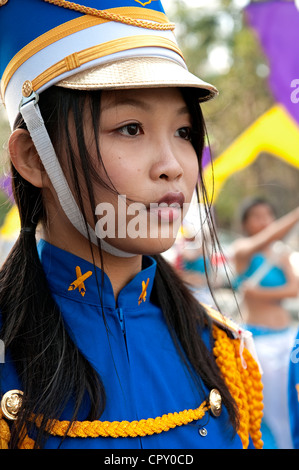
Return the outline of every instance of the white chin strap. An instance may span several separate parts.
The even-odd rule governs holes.
[[[86,228],[83,217],[69,187],[57,157],[53,146],[47,131],[37,103],[38,99],[38,95],[34,93],[28,99],[24,98],[20,107],[20,111],[26,124],[31,137],[37,151],[40,157],[46,172],[51,182],[58,197],[61,206],[72,225],[87,239],[90,237],[92,243],[98,246],[98,240],[94,229],[89,226]],[[104,251],[118,257],[131,257],[136,255],[125,252],[114,247],[101,239],[101,246]]]

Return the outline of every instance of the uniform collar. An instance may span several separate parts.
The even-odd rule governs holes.
[[[89,304],[100,305],[102,301],[104,307],[117,308],[122,308],[127,307],[141,309],[145,307],[149,301],[156,270],[156,261],[152,258],[148,256],[143,256],[142,270],[119,292],[116,306],[113,289],[109,277],[98,268],[91,263],[73,254],[52,245],[41,239],[38,243],[38,253],[50,288],[53,294],[57,294],[72,300]]]

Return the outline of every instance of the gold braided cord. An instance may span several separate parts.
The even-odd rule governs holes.
[[[260,431],[263,412],[263,396],[262,392],[263,386],[261,380],[261,375],[256,362],[245,347],[242,354],[248,368],[242,366],[240,355],[240,339],[230,339],[224,330],[214,326],[213,331],[215,342],[213,353],[216,358],[216,362],[222,374],[228,388],[237,405],[239,412],[239,426],[238,433],[244,448],[248,448],[249,442],[249,435],[251,436],[254,446],[259,449],[263,447],[262,436]]]
[[[254,444],[257,449],[261,449],[263,445],[261,429],[261,425],[263,414],[263,392],[262,394],[263,386],[261,380],[261,375],[256,362],[255,362],[247,349],[244,349],[243,354],[247,367],[245,370],[242,366],[240,357],[238,355],[237,360],[242,376],[249,407],[249,428],[251,437]],[[235,348],[239,348],[239,345],[235,341]]]
[[[10,429],[8,423],[4,420],[3,415],[1,408],[0,409],[0,449],[8,449],[8,445],[10,440]]]
[[[65,0],[44,0],[45,2],[61,7],[79,12],[83,14],[95,16],[109,21],[119,22],[124,24],[155,30],[162,30],[166,31],[169,30],[173,31],[175,29],[175,25],[169,22],[164,24],[162,23],[156,23],[143,20],[134,19],[129,17],[117,14],[110,11],[96,9]]]
[[[240,339],[230,339],[225,331],[213,325],[213,334],[215,341],[213,352],[218,366],[229,390],[237,405],[239,412],[239,425],[238,434],[242,442],[243,448],[248,448],[249,442],[249,436],[251,436],[254,446],[259,449],[263,447],[260,430],[263,413],[263,399],[261,377],[257,364],[247,349],[243,349],[243,358],[246,362],[246,369],[242,365],[240,355]],[[72,423],[68,421],[49,420],[46,430],[49,434],[59,436],[66,436],[74,438],[99,437],[136,437],[162,433],[176,427],[188,424],[193,421],[202,419],[209,407],[208,402],[203,402],[198,409],[171,413],[158,417],[129,422],[130,421],[76,421]],[[0,448],[8,448],[10,434],[8,425],[0,416]],[[34,441],[26,435],[19,448],[34,448]],[[42,421],[39,417],[35,422],[38,427]]]
[[[7,449],[9,448],[9,444],[11,436],[10,428],[7,422],[4,418],[2,411],[0,407],[0,450]],[[34,440],[29,437],[25,428],[21,433],[22,437],[20,446],[20,449],[33,449],[34,447]]]
[[[165,414],[160,417],[145,419],[138,421],[115,421],[111,422],[107,421],[82,421],[84,422],[75,421],[70,425],[69,421],[50,420],[46,429],[47,433],[57,436],[67,436],[72,438],[101,437],[111,437],[115,438],[122,437],[143,437],[147,435],[157,434],[168,431],[173,428],[191,423],[193,421],[202,419],[209,407],[205,401],[196,409],[191,409],[173,413]],[[5,420],[0,418],[0,449],[7,449],[10,438],[10,432],[9,427]],[[29,449],[34,447],[34,441],[26,435],[20,445],[21,449]],[[35,424],[39,426],[42,418],[38,418]]]
[[[186,410],[179,412],[166,414],[160,417],[145,419],[138,421],[116,421],[112,422],[106,421],[75,421],[70,425],[69,421],[50,420],[46,429],[49,434],[62,437],[65,436],[73,438],[83,438],[90,437],[94,438],[101,437],[111,437],[115,438],[124,437],[143,437],[147,435],[159,434],[168,431],[173,428],[191,423],[193,421],[202,419],[209,407],[208,403],[204,402],[196,410]],[[26,435],[19,445],[19,449],[30,449],[34,448],[34,441]],[[42,418],[38,418],[35,423],[38,427]],[[8,446],[9,437],[6,444]],[[1,441],[1,433],[0,435],[0,443]]]
[[[194,410],[191,409],[173,413],[165,414],[160,417],[145,419],[138,421],[116,421],[112,422],[106,421],[86,421],[80,422],[76,421],[70,426],[69,421],[62,421],[54,420],[50,422],[48,432],[53,435],[62,436],[66,435],[69,437],[111,437],[115,438],[122,437],[142,437],[147,435],[158,434],[169,430],[178,426],[186,425],[195,420],[201,420],[208,408],[207,402],[203,402],[200,407]]]

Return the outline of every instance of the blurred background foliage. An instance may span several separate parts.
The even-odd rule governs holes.
[[[275,103],[268,85],[269,64],[261,49],[258,39],[252,29],[247,25],[244,7],[246,0],[224,0],[196,1],[196,7],[192,8],[189,3],[182,0],[170,0],[166,10],[169,16],[176,24],[176,34],[183,53],[191,71],[216,85],[220,93],[218,97],[203,106],[213,158],[222,153],[241,133]],[[299,185],[299,171],[276,157],[262,153],[252,165],[230,177],[226,182],[214,206],[217,224],[220,228],[232,231],[238,231],[237,218],[238,208],[242,199],[251,195],[264,196],[271,200],[277,209],[277,214],[282,215],[299,204],[299,197],[297,189]],[[0,106],[0,153],[1,161],[7,157],[6,149],[9,130],[2,104]],[[4,193],[0,191],[0,226],[11,204]]]

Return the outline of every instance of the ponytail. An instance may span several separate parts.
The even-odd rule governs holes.
[[[18,446],[22,428],[26,427],[28,431],[33,424],[32,413],[36,416],[42,415],[44,419],[36,432],[35,447],[42,447],[46,435],[45,430],[47,420],[59,417],[67,402],[72,399],[74,404],[73,419],[76,419],[81,404],[86,395],[90,403],[90,412],[86,419],[98,419],[105,406],[105,393],[101,380],[88,362],[80,353],[66,332],[60,312],[51,294],[38,254],[36,240],[36,230],[38,223],[44,220],[42,198],[40,189],[33,186],[21,177],[12,166],[12,176],[14,196],[19,210],[21,225],[20,234],[0,272],[0,308],[2,319],[1,338],[16,368],[24,394],[22,407],[18,414],[18,419],[12,425],[10,446],[14,448]]]

